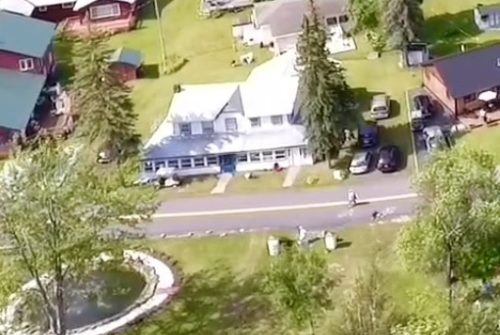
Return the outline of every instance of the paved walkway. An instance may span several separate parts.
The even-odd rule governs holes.
[[[299,166],[292,166],[287,169],[287,173],[286,174],[285,179],[282,185],[283,188],[288,188],[294,185],[295,181],[297,178],[301,170],[301,167]]]
[[[211,194],[223,194],[225,191],[228,184],[232,178],[234,176],[230,173],[223,173],[219,175],[217,185],[212,189]]]

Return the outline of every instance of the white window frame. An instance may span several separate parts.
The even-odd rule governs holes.
[[[238,162],[240,162],[245,163],[249,161],[248,153],[243,153],[238,155]]]
[[[225,118],[225,126],[226,132],[236,132],[238,130],[238,126],[237,119],[238,118],[232,117],[228,118]],[[229,129],[228,124],[228,122],[234,122],[234,129]]]
[[[179,160],[177,159],[169,159],[167,162],[167,166],[170,168],[174,168],[178,169],[180,166]]]
[[[37,7],[37,10],[40,12],[47,12],[47,6],[39,6],[41,7]]]
[[[261,152],[250,152],[249,154],[249,158],[250,162],[260,162],[262,161],[262,157]],[[258,157],[258,159],[256,158],[254,157]]]
[[[261,127],[261,118],[259,117],[253,117],[248,120],[250,120],[250,124],[252,128],[257,128]]]
[[[272,125],[279,126],[284,124],[283,115],[274,115],[272,116],[271,117],[271,121]]]
[[[90,19],[92,20],[107,19],[105,18],[119,17],[121,14],[121,9],[119,4],[117,3],[111,3],[113,4],[108,4],[95,6],[91,6],[89,9]],[[109,10],[109,14],[99,15],[98,11],[100,10]]]
[[[32,58],[25,58],[19,60],[18,63],[20,71],[29,71],[34,69],[34,59]]]
[[[74,4],[74,2],[65,2],[67,3],[62,3],[61,6],[63,9],[69,9],[73,8]]]
[[[209,135],[214,134],[214,123],[211,121],[203,121],[202,123],[201,121],[202,130],[202,134],[206,134]]]
[[[201,156],[198,156],[193,158],[193,165],[195,168],[204,167],[205,167],[205,157]],[[200,163],[200,159],[201,161],[201,166]],[[198,161],[198,166],[197,164]]]
[[[218,156],[207,156],[206,158],[207,162],[207,166],[218,166],[219,164]]]
[[[153,172],[154,170],[154,163],[151,161],[145,161],[144,164],[144,171],[147,172]]]
[[[191,136],[192,134],[192,128],[191,123],[178,123],[179,133],[182,136]],[[187,127],[186,130],[189,129],[189,131],[183,131],[183,127]]]
[[[262,161],[266,162],[273,161],[274,159],[273,151],[263,151],[262,154]]]
[[[181,158],[180,161],[180,168],[185,169],[194,167],[193,166],[193,160],[190,158]],[[184,162],[188,161],[189,159],[190,165],[188,166],[184,166]]]
[[[274,156],[276,160],[284,160],[288,158],[287,151],[288,150],[275,150],[274,155]]]

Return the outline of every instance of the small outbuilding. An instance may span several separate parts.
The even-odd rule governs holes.
[[[110,68],[114,71],[123,82],[126,82],[137,79],[142,77],[143,73],[143,55],[139,51],[132,49],[121,47],[114,52],[111,56],[109,60],[110,64]]]
[[[412,42],[407,45],[402,52],[402,56],[401,63],[402,67],[416,67],[428,62],[430,57],[429,48],[427,43],[419,42]]]
[[[491,4],[487,5],[479,4],[477,6],[474,10],[474,20],[478,28],[483,31],[494,30],[500,30],[500,3],[495,4]]]

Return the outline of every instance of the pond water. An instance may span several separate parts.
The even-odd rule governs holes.
[[[138,299],[145,286],[145,280],[141,274],[130,269],[114,269],[101,272],[95,272],[84,284],[74,285],[68,290],[67,302],[68,306],[67,313],[67,325],[68,329],[73,329],[78,328],[98,322],[124,311]]]

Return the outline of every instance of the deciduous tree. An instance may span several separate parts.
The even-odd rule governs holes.
[[[392,48],[402,49],[410,42],[420,37],[424,22],[423,12],[421,8],[421,4],[419,0],[382,0],[382,8],[384,9],[382,17],[383,30],[384,30],[388,44]]]
[[[264,290],[269,297],[269,301],[280,315],[287,321],[288,325],[296,329],[301,329],[309,326],[312,335],[315,330],[315,322],[323,316],[325,310],[331,306],[331,291],[336,285],[336,276],[329,268],[326,258],[314,251],[302,250],[296,245],[288,249],[273,262],[270,269],[266,274],[264,281]]]
[[[450,151],[439,153],[421,174],[416,183],[423,200],[422,206],[419,208],[416,223],[403,228],[399,241],[399,251],[409,268],[417,271],[436,272],[444,273],[447,280],[449,305],[452,306],[454,282],[471,278],[489,279],[493,276],[500,262],[500,186],[493,157],[485,152],[461,147]]]
[[[381,15],[380,6],[380,0],[351,0],[349,4],[349,8],[351,15],[355,22],[355,32],[364,31],[378,31],[380,24]]]
[[[76,45],[75,60],[76,68],[72,88],[75,104],[75,110],[79,117],[78,131],[89,144],[94,145],[99,152],[104,151],[110,158],[122,160],[138,154],[140,143],[140,137],[136,131],[137,114],[133,110],[133,106],[129,96],[130,91],[110,68],[108,59],[110,55],[105,43],[107,36],[100,34],[90,34],[89,36],[81,39]]]
[[[330,59],[329,51],[326,47],[327,35],[323,24],[316,10],[314,1],[310,0],[310,12],[308,16],[304,17],[303,30],[297,45],[298,56],[297,63],[300,73],[300,97],[302,104],[302,113],[306,128],[310,146],[313,156],[317,159],[326,159],[330,165],[332,158],[336,157],[344,142],[345,129],[351,128],[356,119],[353,94],[344,77],[344,71],[341,66]]]
[[[104,252],[121,253],[118,242],[108,240],[103,233],[106,228],[116,224],[133,224],[140,218],[148,218],[155,208],[154,191],[124,186],[120,170],[111,175],[101,175],[92,164],[84,164],[87,160],[82,158],[82,150],[75,148],[62,148],[53,143],[41,147],[35,151],[22,154],[6,167],[0,182],[0,235],[8,237],[14,248],[12,255],[27,279],[35,282],[40,303],[39,307],[43,312],[52,332],[57,335],[67,334],[65,288],[69,280],[80,280],[93,270],[96,258]],[[132,218],[123,217],[131,214],[138,214]],[[51,281],[44,280],[46,274]]]

